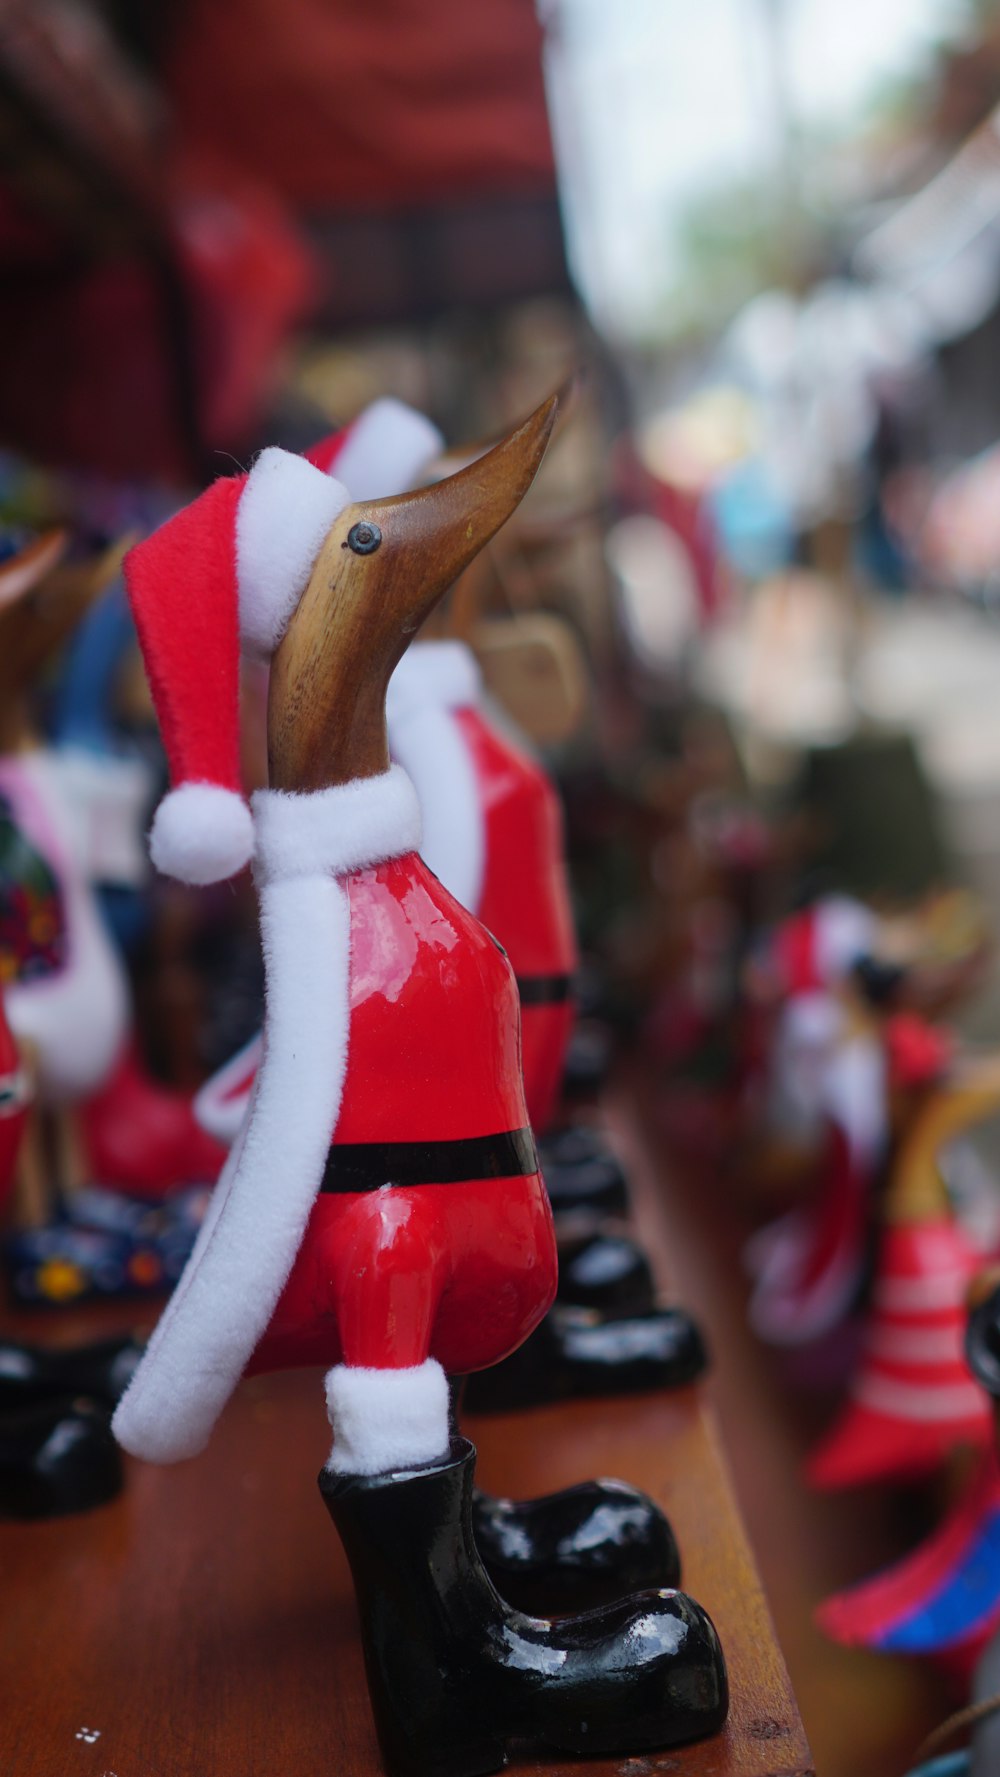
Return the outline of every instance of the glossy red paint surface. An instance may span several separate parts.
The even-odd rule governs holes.
[[[470,708],[455,713],[472,757],[480,791],[486,830],[486,868],[477,918],[503,943],[517,979],[574,974],[578,962],[566,871],[561,810],[554,787],[542,768],[486,722],[478,710]],[[524,1081],[531,1123],[537,1131],[545,1130],[555,1110],[573,1018],[571,1001],[558,1005],[525,1006],[522,1013]]]
[[[92,1176],[102,1184],[155,1201],[191,1185],[215,1182],[227,1152],[196,1123],[190,1094],[162,1086],[148,1074],[132,1045],[124,1048],[107,1082],[81,1106],[81,1126]]]
[[[407,1366],[433,1356],[453,1373],[483,1367],[507,1355],[536,1327],[555,1295],[557,1261],[551,1214],[541,1177],[528,1177],[412,1187],[318,1197],[299,1255],[250,1370],[341,1361],[372,1367]],[[412,1142],[469,1138],[520,1128],[528,1122],[520,1069],[519,1008],[513,972],[496,944],[413,854],[350,878],[352,938],[350,1054],[335,1142]]]

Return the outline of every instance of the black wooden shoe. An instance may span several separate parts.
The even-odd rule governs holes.
[[[8,1339],[0,1339],[0,1410],[75,1395],[85,1396],[112,1410],[117,1405],[143,1353],[144,1345],[132,1336],[118,1336],[82,1345],[60,1349],[30,1345]]]
[[[523,1615],[503,1602],[488,1578],[474,1541],[471,1511],[475,1451],[467,1441],[457,1438],[447,1459],[424,1468],[374,1476],[349,1476],[323,1471],[320,1490],[344,1546],[354,1579],[373,1713],[388,1777],[483,1777],[503,1767],[511,1744],[532,1754],[626,1756],[688,1742],[720,1730],[727,1716],[728,1692],[725,1662],[713,1625],[699,1605],[673,1589],[647,1591],[557,1622]]]
[[[121,1490],[123,1474],[121,1454],[111,1432],[108,1413],[86,1399],[41,1401],[0,1415],[0,1517],[25,1520],[47,1518],[91,1509],[112,1499]]]
[[[649,1312],[620,1317],[556,1305],[526,1342],[503,1362],[468,1376],[463,1402],[470,1413],[513,1411],[566,1399],[608,1397],[687,1385],[703,1374],[709,1360],[698,1326],[684,1310],[674,1307],[655,1307]]]
[[[560,1218],[557,1228],[559,1266],[557,1300],[569,1306],[593,1309],[608,1314],[623,1315],[648,1313],[655,1307],[656,1285],[647,1254],[630,1235],[611,1224],[594,1223],[592,1218]]]
[[[493,1497],[474,1491],[472,1508],[473,1530],[479,1555],[502,1599],[520,1610],[548,1615],[584,1611],[645,1589],[678,1586],[680,1579],[680,1556],[671,1526],[654,1502],[636,1489],[618,1480],[594,1480],[526,1502]]]
[[[628,1191],[623,1167],[597,1129],[587,1124],[577,1124],[565,1127],[539,1141],[538,1148],[542,1171],[554,1213],[558,1215],[568,1211],[587,1210],[606,1215],[624,1215],[628,1209]]]

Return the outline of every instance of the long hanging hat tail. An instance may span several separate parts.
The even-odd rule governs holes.
[[[199,1453],[270,1320],[304,1233],[339,1115],[348,1044],[350,916],[344,875],[417,848],[420,816],[412,786],[396,767],[383,776],[301,796],[265,790],[253,798],[258,835],[255,867],[267,980],[265,1030],[250,1116],[214,1194],[211,1217],[113,1421],[115,1436],[126,1449],[151,1461],[174,1462]]]

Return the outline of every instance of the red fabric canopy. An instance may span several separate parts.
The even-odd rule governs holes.
[[[551,193],[555,182],[541,65],[542,34],[532,0],[241,0],[190,0],[181,13],[167,76],[178,126],[185,139],[211,145],[303,207],[320,211],[390,209],[507,193]]]

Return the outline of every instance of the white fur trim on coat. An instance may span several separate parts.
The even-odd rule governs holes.
[[[196,781],[183,783],[168,793],[157,807],[149,835],[149,854],[157,871],[191,885],[204,885],[223,881],[239,873],[251,859],[254,842],[253,825],[249,807],[237,792],[217,784]]]
[[[469,649],[457,642],[415,643],[400,662],[390,681],[387,712],[390,749],[414,784],[420,804],[423,832],[421,855],[428,866],[461,904],[475,915],[481,899],[486,859],[485,817],[477,777],[465,736],[452,712],[477,704],[481,684],[478,666]]]
[[[420,811],[416,793],[404,770],[394,765],[385,773],[310,793],[261,790],[251,798],[257,837],[254,874],[258,883],[335,871],[339,876],[419,848],[421,836]]]
[[[241,641],[248,652],[268,657],[273,653],[306,586],[326,535],[351,497],[343,485],[299,456],[272,446],[261,453],[253,467],[239,501],[236,523],[237,571]]]
[[[209,1217],[177,1289],[113,1419],[114,1433],[126,1449],[155,1462],[177,1461],[198,1454],[266,1328],[301,1244],[337,1123],[348,1051],[350,916],[344,873],[413,849],[419,823],[414,792],[399,770],[305,796],[260,791],[257,797],[257,881],[267,984],[263,1051],[248,1117],[214,1194]]]
[[[429,1359],[419,1366],[381,1370],[339,1365],[329,1371],[326,1378],[327,1409],[335,1437],[327,1468],[334,1472],[355,1475],[383,1474],[399,1469],[410,1469],[445,1456],[449,1449],[449,1394],[446,1376],[437,1360]]]
[[[478,706],[482,691],[482,674],[476,657],[468,646],[456,640],[415,642],[401,658],[390,679],[387,700],[387,718],[391,726],[431,705],[450,710]]]
[[[439,431],[425,416],[395,398],[385,397],[374,401],[354,422],[333,466],[337,479],[348,489],[354,501],[365,501],[397,494],[413,487],[443,448],[444,441]]]

